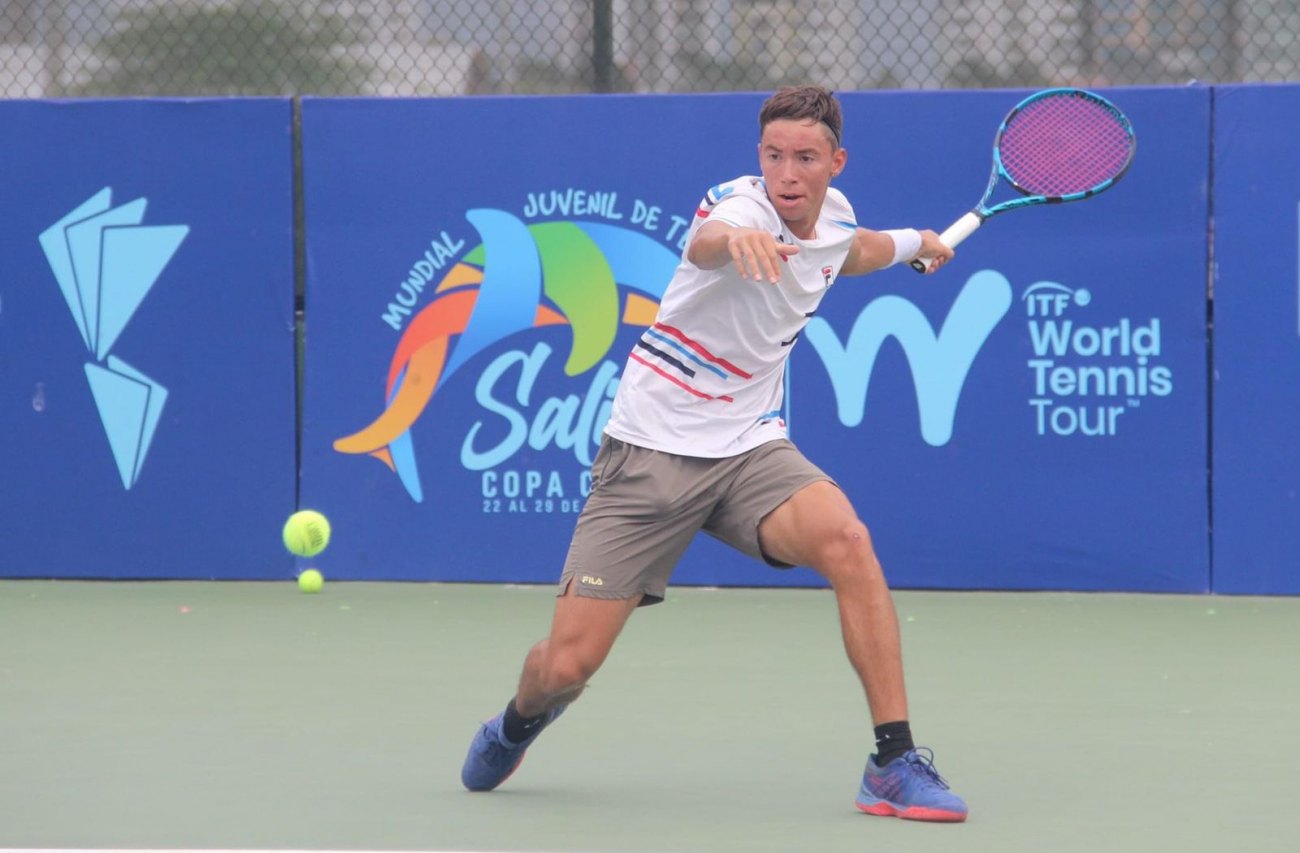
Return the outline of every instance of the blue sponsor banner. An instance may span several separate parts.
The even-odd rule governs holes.
[[[305,100],[303,107],[309,321],[303,444],[303,503],[322,507],[337,521],[328,570],[338,578],[554,581],[589,484],[588,470],[626,354],[651,317],[682,248],[681,238],[705,188],[757,168],[757,95],[427,101]],[[904,267],[835,285],[793,356],[786,413],[796,442],[843,485],[874,532],[890,578],[899,586],[1199,590],[1208,586],[1204,308],[1209,95],[1204,89],[1116,92],[1142,140],[1136,167],[1116,190],[1088,203],[1016,213],[989,222],[942,274],[923,279]],[[854,93],[843,96],[849,164],[840,182],[867,227],[944,227],[976,202],[985,182],[996,123],[1022,93]],[[676,583],[818,585],[810,571],[777,572],[702,538],[681,563]]]
[[[1213,537],[1215,590],[1224,593],[1300,594],[1300,443],[1295,439],[1300,422],[1300,263],[1296,260],[1300,234],[1300,156],[1296,155],[1295,137],[1300,128],[1300,86],[1234,86],[1216,88],[1214,180],[1215,233],[1213,462],[1214,472]]]
[[[5,164],[6,202],[0,212],[0,537],[0,576],[269,578],[291,576],[294,565],[279,542],[279,524],[295,501],[292,226],[290,104],[285,100],[18,102],[0,103],[0,161]]]

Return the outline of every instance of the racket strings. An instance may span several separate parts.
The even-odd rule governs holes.
[[[1133,139],[1125,119],[1107,104],[1088,97],[1084,93],[1072,92],[1052,95],[1030,102],[1008,119],[999,140],[998,151],[1005,171],[1015,184],[1027,193],[1052,197],[1086,192],[1121,175],[1131,158]]]

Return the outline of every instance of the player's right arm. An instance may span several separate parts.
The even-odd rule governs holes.
[[[883,231],[873,231],[859,226],[840,272],[847,276],[863,275],[889,267],[896,263],[908,262],[918,257],[934,261],[926,272],[933,272],[954,256],[954,251],[941,242],[938,234],[931,230],[921,230],[917,232],[921,240],[919,248],[914,252],[900,253],[893,234]]]
[[[780,257],[796,254],[799,250],[797,246],[778,242],[767,230],[734,226],[724,221],[716,220],[703,224],[693,237],[686,254],[686,259],[700,269],[715,270],[734,262],[738,273],[744,279],[767,280],[775,284],[780,278]]]

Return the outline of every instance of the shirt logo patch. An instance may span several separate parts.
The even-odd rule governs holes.
[[[826,266],[822,268],[825,287],[828,288],[833,284],[834,278],[834,269],[830,266]]]

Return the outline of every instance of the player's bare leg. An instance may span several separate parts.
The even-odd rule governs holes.
[[[907,702],[902,665],[898,623],[891,595],[865,525],[858,518],[845,494],[830,482],[818,482],[804,488],[767,516],[759,526],[760,541],[766,555],[783,562],[811,567],[828,580],[836,595],[845,649],[865,689],[873,720],[877,724],[907,719]]]
[[[578,596],[572,584],[557,600],[550,635],[532,648],[526,658],[517,693],[505,710],[482,725],[472,743],[462,770],[462,783],[472,791],[491,791],[506,780],[522,762],[526,750],[548,724],[581,694],[590,678],[603,663],[632,611],[639,604],[640,596],[626,599],[601,599]]]
[[[955,822],[966,820],[967,804],[950,790],[933,766],[929,750],[914,748],[908,719],[898,622],[891,595],[865,525],[859,520],[846,496],[833,484],[823,481],[803,488],[764,519],[759,528],[759,538],[766,555],[782,562],[812,567],[828,580],[836,596],[846,652],[864,687],[874,723],[878,753],[869,757],[855,804],[865,813],[921,820]]]
[[[603,663],[627,620],[640,601],[640,596],[628,599],[601,599],[577,596],[572,583],[565,594],[557,599],[550,635],[532,648],[526,657],[514,704],[520,714],[526,717],[541,715],[559,705],[568,705],[580,695],[589,679]]]

